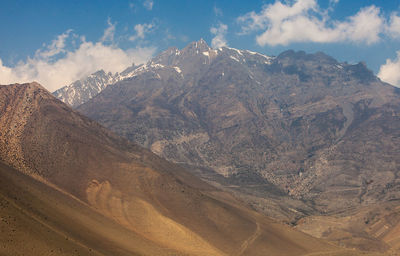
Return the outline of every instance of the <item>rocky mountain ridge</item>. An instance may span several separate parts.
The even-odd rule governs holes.
[[[400,167],[398,155],[400,147],[400,105],[399,90],[380,81],[363,63],[353,64],[341,63],[323,53],[308,54],[304,52],[286,51],[276,57],[270,57],[247,51],[228,48],[212,49],[202,41],[190,43],[182,50],[171,48],[152,60],[153,68],[109,86],[88,102],[78,107],[79,111],[98,121],[115,132],[150,149],[157,154],[169,160],[189,166],[193,172],[211,182],[238,193],[255,208],[271,216],[295,223],[299,218],[312,215],[332,215],[342,212],[348,213],[366,206],[400,199],[398,178]]]
[[[173,68],[176,72],[181,73],[184,71],[183,75],[190,72],[184,72],[192,67],[196,67],[196,64],[194,64],[187,57],[194,54],[197,55],[204,55],[202,59],[203,63],[211,62],[222,50],[236,52],[239,56],[243,56],[242,51],[232,48],[225,47],[214,50],[209,47],[202,38],[199,42],[194,42],[181,51],[174,47],[168,49],[152,59],[145,64],[136,65],[134,64],[121,72],[113,74],[110,72],[105,74],[104,70],[100,70],[80,80],[78,80],[53,92],[53,95],[65,103],[73,107],[77,107],[86,102],[95,96],[108,86],[117,82],[128,79],[147,71],[152,70],[156,70],[168,66]],[[255,52],[248,51],[244,51],[245,54],[255,55],[265,58],[265,63],[269,63],[273,57],[266,56]],[[231,56],[231,58],[239,61],[240,57]]]

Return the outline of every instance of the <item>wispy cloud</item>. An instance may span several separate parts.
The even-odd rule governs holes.
[[[386,63],[381,66],[378,75],[378,77],[382,80],[395,86],[400,87],[400,51],[397,51],[397,56],[394,60],[388,59],[387,58]]]
[[[391,17],[390,15],[390,19],[389,23],[387,27],[387,33],[391,36],[389,37],[396,38],[400,38],[400,17],[396,14],[398,13],[392,13]]]
[[[49,90],[53,91],[76,80],[80,79],[98,70],[103,69],[107,72],[117,72],[122,70],[129,66],[133,63],[138,64],[145,62],[155,53],[156,47],[137,47],[124,50],[113,44],[105,44],[104,40],[112,40],[114,32],[115,26],[109,22],[109,26],[105,31],[103,37],[97,42],[86,41],[83,36],[80,37],[69,30],[58,36],[48,45],[36,51],[33,58],[28,57],[26,61],[22,61],[13,67],[5,66],[0,58],[0,84],[19,83],[34,81],[39,82]],[[67,44],[68,39],[73,39],[76,38],[81,38],[74,48],[72,42]]]
[[[154,1],[152,0],[146,0],[143,2],[143,6],[148,10],[152,10],[153,9]]]
[[[102,42],[112,42],[114,41],[115,27],[117,25],[112,23],[110,18],[108,18],[107,22],[108,26],[105,30],[101,39]]]
[[[346,42],[352,42],[370,44],[377,43],[380,39],[380,35],[385,31],[386,23],[380,12],[380,9],[374,5],[360,9],[354,16],[347,17],[344,21],[333,20],[329,15],[330,9],[339,1],[331,0],[329,9],[325,10],[321,9],[316,0],[298,0],[294,2],[286,2],[277,1],[272,4],[263,5],[261,12],[257,13],[253,11],[239,17],[238,21],[241,25],[242,30],[240,34],[247,34],[262,31],[256,37],[256,42],[261,46],[269,45],[273,46],[278,45],[287,45],[294,42],[310,42],[323,43]]]
[[[223,14],[222,10],[215,5],[214,4],[213,11],[215,15],[215,16],[220,17],[218,16],[223,16]]]
[[[70,35],[72,33],[72,29],[70,29],[60,35],[57,36],[51,43],[51,44],[40,50],[37,50],[35,54],[36,58],[40,58],[47,59],[55,56],[61,53],[65,53],[67,51],[63,48],[65,48],[67,39]]]
[[[129,40],[134,41],[138,39],[144,39],[146,35],[147,34],[153,31],[155,27],[154,23],[147,23],[149,24],[143,23],[145,24],[138,24],[134,26],[134,28],[135,34],[129,37]]]
[[[227,46],[227,41],[225,37],[228,29],[228,27],[226,24],[220,23],[215,27],[211,27],[210,31],[214,36],[211,42],[211,46],[214,48],[218,48],[220,47]]]
[[[329,4],[331,5],[335,5],[338,4],[339,0],[329,0]]]

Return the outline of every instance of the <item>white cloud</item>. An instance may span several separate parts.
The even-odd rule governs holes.
[[[115,41],[114,40],[115,29],[116,25],[112,23],[110,18],[108,18],[107,22],[108,26],[105,30],[103,35],[101,39],[102,42],[107,42],[107,41],[111,42]]]
[[[136,34],[130,37],[129,36],[129,40],[134,41],[138,39],[144,39],[146,34],[150,33],[154,28],[156,26],[152,23],[150,24],[139,24],[135,25],[134,29]]]
[[[365,42],[368,44],[377,43],[380,39],[380,34],[384,31],[385,22],[384,18],[380,15],[380,8],[374,6],[370,6],[360,10],[357,14],[348,18],[348,21],[340,23],[338,23],[336,29],[340,34],[337,40],[341,41],[345,40],[357,42]]]
[[[211,27],[210,31],[214,36],[214,37],[211,42],[212,49],[213,48],[217,48],[225,46],[227,46],[227,41],[225,37],[228,29],[228,27],[226,24],[220,23],[219,24],[217,27]]]
[[[400,87],[400,51],[397,51],[397,57],[393,62],[391,59],[387,59],[385,64],[383,64],[380,68],[378,75],[378,77],[382,80],[395,86]]]
[[[154,4],[153,0],[146,0],[143,2],[143,6],[148,10],[152,10]]]
[[[400,38],[400,18],[396,13],[392,13],[389,23],[387,27],[387,33],[393,38]]]
[[[242,30],[241,34],[246,34],[256,31],[264,31],[255,37],[257,42],[260,46],[271,45],[271,46],[280,45],[285,45],[295,42],[315,42],[319,43],[348,42],[356,42],[370,44],[380,41],[380,35],[385,27],[385,19],[381,16],[379,7],[371,6],[362,9],[355,15],[347,18],[343,21],[332,20],[329,16],[329,10],[321,10],[316,0],[297,0],[291,4],[287,4],[277,1],[273,4],[264,5],[260,13],[250,12],[238,18],[238,22],[242,24]],[[330,1],[331,7],[339,1]]]
[[[47,46],[45,50],[40,50],[36,51],[36,56],[38,57],[45,58],[45,59],[53,57],[61,53],[65,53],[64,47],[65,49],[66,40],[70,35],[72,32],[71,28],[64,33],[60,35],[59,34],[55,40],[53,40],[51,44]]]
[[[107,72],[118,72],[123,70],[134,62],[138,64],[145,62],[153,55],[156,49],[153,47],[138,47],[124,50],[114,45],[105,45],[102,41],[98,42],[87,42],[82,35],[78,46],[71,50],[66,50],[66,40],[72,31],[67,31],[52,41],[50,45],[37,51],[34,57],[20,62],[14,67],[4,66],[0,58],[0,84],[21,83],[35,81],[39,82],[50,91],[53,91],[76,80],[80,79],[98,70],[103,69]],[[60,58],[59,53],[63,53]]]

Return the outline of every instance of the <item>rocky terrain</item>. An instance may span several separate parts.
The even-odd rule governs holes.
[[[195,177],[182,168],[159,157],[147,150],[113,134],[95,122],[74,111],[36,83],[31,84],[0,85],[0,255],[309,255],[354,255],[360,252],[341,249],[328,243],[295,230],[287,225],[280,224],[245,207],[229,194],[215,188]]]
[[[170,48],[141,67],[141,71],[107,87],[96,96],[76,109],[121,135],[152,150],[156,154],[169,160],[186,165],[193,172],[212,183],[235,194],[260,211],[293,224],[298,224],[298,220],[306,216],[336,216],[343,213],[351,214],[364,208],[385,202],[396,202],[400,197],[399,171],[400,167],[400,90],[380,81],[363,63],[353,64],[341,63],[323,53],[307,54],[303,52],[286,51],[275,58],[248,51],[229,48],[212,49],[201,39],[181,50]],[[339,236],[330,240],[338,242],[343,237]],[[362,233],[369,238],[361,243],[367,243],[371,237]],[[349,234],[357,234],[354,228]],[[361,234],[364,227],[358,227]]]

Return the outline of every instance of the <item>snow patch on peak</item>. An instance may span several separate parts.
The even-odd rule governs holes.
[[[226,48],[234,51],[238,53],[239,55],[243,55],[243,53],[241,52],[242,51],[235,48],[226,47]]]
[[[152,69],[161,69],[165,67],[164,65],[156,63],[153,61],[149,61],[146,65],[142,64],[138,66],[132,70],[128,72],[125,71],[121,73],[118,77],[118,81],[119,81],[137,76],[139,74],[143,73]]]
[[[270,64],[273,62],[271,61],[275,59],[275,57],[273,57],[265,55],[258,53],[256,54],[258,55],[265,58],[266,59],[265,63]]]
[[[246,50],[246,52],[252,55],[255,55],[259,53],[251,51],[250,50]]]
[[[246,50],[246,52],[252,55],[257,55],[265,58],[269,60],[272,60],[276,57],[268,56],[257,52],[249,51],[251,50]]]
[[[274,57],[273,57],[265,55],[258,53],[256,54],[260,56],[261,56],[269,60],[272,60],[276,58]]]
[[[230,58],[238,62],[240,62],[239,59],[235,58],[237,57],[231,56],[230,57]]]
[[[155,68],[164,68],[165,66],[161,64],[151,64],[150,67]]]
[[[182,73],[181,69],[179,67],[175,66],[176,67],[173,67],[177,73]]]
[[[219,52],[219,50],[214,49],[210,49],[207,51],[203,51],[202,54],[207,57],[208,57],[209,61],[211,61],[217,57]]]

